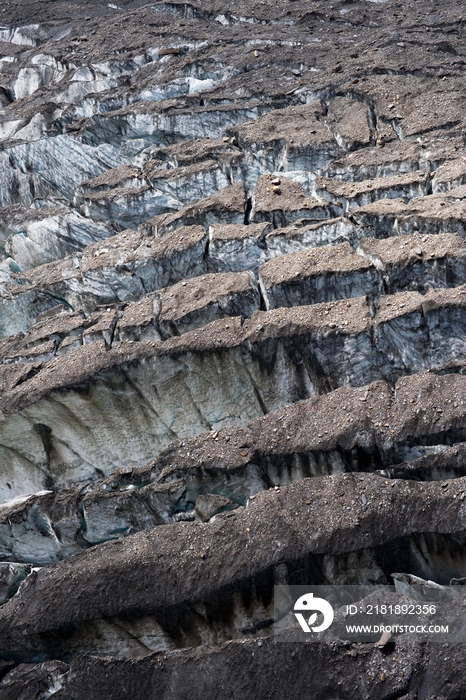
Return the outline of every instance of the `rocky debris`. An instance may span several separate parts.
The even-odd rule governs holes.
[[[357,208],[352,211],[352,217],[360,226],[374,228],[376,237],[384,238],[391,235],[404,234],[420,231],[425,234],[445,233],[454,231],[465,237],[465,231],[464,222],[466,214],[465,204],[466,188],[462,186],[443,193],[417,198],[409,204],[402,199],[383,199],[363,207]]]
[[[124,463],[140,465],[169,444],[170,440],[229,424],[239,424],[289,403],[347,385],[362,386],[377,379],[387,379],[393,383],[404,374],[452,366],[461,369],[464,360],[465,288],[431,290],[425,295],[412,292],[381,296],[376,311],[367,297],[362,297],[308,306],[254,312],[244,323],[240,317],[225,318],[159,344],[142,339],[139,343],[110,341],[110,335],[118,337],[118,317],[111,311],[97,322],[98,333],[91,325],[83,334],[102,334],[103,342],[90,342],[55,358],[56,340],[23,349],[22,342],[5,346],[6,359],[42,363],[33,369],[5,376],[10,389],[0,401],[4,419],[0,427],[1,441],[8,477],[5,495],[20,493],[28,482],[28,490],[37,490],[58,478],[61,485],[95,474],[95,465],[106,474]],[[49,426],[53,448],[48,457],[41,436],[32,427],[37,423]],[[70,428],[78,415],[86,431],[74,435],[70,452]],[[111,408],[112,422],[103,418]],[[201,312],[209,315],[209,304]]]
[[[459,159],[455,160],[450,160],[439,166],[433,174],[432,183],[432,189],[433,193],[447,192],[453,189],[455,189],[466,184],[466,171],[464,161],[463,159]]]
[[[84,250],[82,258],[68,258],[49,266],[40,266],[32,272],[21,275],[22,286],[9,284],[2,300],[5,322],[4,335],[15,330],[24,331],[38,313],[63,301],[71,307],[90,312],[100,304],[111,304],[139,298],[144,294],[142,284],[146,290],[158,288],[166,278],[155,275],[155,279],[147,279],[147,269],[142,279],[127,250],[139,251],[144,249],[146,253],[151,244],[138,234],[127,231],[114,237],[103,246],[92,246]],[[256,269],[257,264],[285,250],[306,248],[306,242],[310,239],[316,244],[316,235],[328,230],[338,232],[352,231],[351,226],[346,229],[343,222],[335,221],[326,226],[314,226],[279,230],[263,236],[268,229],[264,225],[223,228],[211,228],[208,253],[202,260],[192,261],[193,272],[203,272],[207,269],[222,270]],[[413,279],[400,282],[394,289],[416,284]],[[164,243],[160,241],[151,245],[158,250],[164,250]],[[188,247],[187,256],[197,256],[196,249]],[[18,316],[22,309],[29,306],[27,316]],[[176,271],[173,276],[168,276],[168,281],[176,281]],[[189,274],[189,258],[184,263]],[[184,241],[185,235],[180,231],[179,239]],[[444,279],[440,275],[439,284],[444,284]]]
[[[183,141],[164,148],[155,149],[146,162],[145,168],[150,167],[152,164],[160,167],[164,164],[168,163],[170,167],[177,168],[185,166],[190,166],[196,163],[208,160],[217,162],[226,171],[236,164],[240,162],[244,156],[241,150],[235,145],[231,143],[231,139],[225,137],[217,140],[213,139],[198,139],[191,141]]]
[[[110,304],[143,297],[145,293],[165,287],[187,277],[197,276],[207,271],[204,256],[207,240],[205,229],[199,225],[178,229],[168,236],[161,238],[144,236],[137,232],[128,230],[114,236],[103,244],[89,246],[79,258],[64,258],[60,263],[41,266],[21,276],[21,281],[32,286],[18,285],[9,289],[12,294],[21,295],[32,288],[43,290],[54,297],[65,301],[69,307],[92,312],[100,304]]]
[[[144,234],[162,235],[168,232],[174,231],[181,227],[193,225],[202,225],[207,228],[214,224],[244,224],[246,201],[246,195],[244,185],[237,183],[220,190],[214,194],[191,205],[187,205],[174,214],[164,214],[148,220],[141,228]]]
[[[427,581],[419,577],[412,574],[402,573],[393,573],[392,577],[394,581],[396,593],[405,593],[414,592],[419,599],[425,594],[430,595],[434,594],[437,600],[445,599],[448,597],[453,597],[456,593],[460,593],[460,589],[454,587],[453,581],[458,581],[454,579],[450,582],[450,586],[444,586],[433,581]]]
[[[437,376],[427,372],[397,380],[395,398],[386,383],[379,381],[361,388],[341,388],[324,396],[308,399],[270,413],[245,427],[220,431],[213,441],[209,433],[194,439],[175,442],[150,467],[162,482],[181,478],[191,471],[194,477],[198,468],[233,471],[249,464],[257,464],[270,470],[271,486],[275,486],[272,475],[275,471],[277,480],[291,478],[286,476],[288,469],[298,469],[299,478],[356,469],[381,469],[433,453],[432,444],[447,446],[462,423],[461,415],[464,410],[463,377],[455,374]],[[147,470],[141,470],[128,479],[128,475],[121,474],[121,488],[141,477]],[[448,471],[448,452],[442,464]],[[291,456],[284,467],[282,454]],[[111,477],[108,482],[118,484],[118,475],[114,482]],[[457,442],[462,441],[460,428]],[[433,438],[429,445],[428,434]]]
[[[424,292],[428,289],[461,285],[466,276],[464,257],[466,253],[466,247],[462,238],[456,234],[425,235],[418,233],[401,238],[394,237],[380,240],[371,238],[365,239],[359,243],[358,252],[372,262],[383,277],[385,288],[389,293],[409,289]]]
[[[75,206],[79,206],[82,203],[85,196],[99,193],[116,188],[135,188],[143,186],[146,184],[142,170],[134,166],[128,165],[123,165],[108,170],[101,175],[97,177],[82,183],[77,189],[76,187],[74,202]]]
[[[421,693],[424,686],[441,696],[453,688],[459,693],[464,693],[464,681],[458,671],[464,651],[463,644],[445,645],[439,656],[437,642],[423,643],[400,638],[394,650],[389,647],[389,653],[373,644],[348,645],[332,642],[314,642],[277,644],[273,638],[261,638],[257,640],[232,640],[216,648],[197,647],[190,649],[149,653],[142,658],[106,659],[85,655],[68,663],[60,661],[48,661],[38,664],[22,664],[6,675],[0,686],[6,700],[15,700],[26,684],[39,683],[45,679],[59,677],[61,688],[55,692],[58,700],[77,700],[84,696],[104,696],[121,694],[123,684],[128,697],[141,692],[150,700],[155,700],[160,692],[173,693],[182,700],[196,700],[215,695],[221,686],[225,698],[233,700],[238,688],[246,700],[262,696],[277,700],[289,691],[292,676],[294,690],[303,697],[340,695],[343,700],[354,698],[354,687],[361,688],[361,698],[381,700],[386,693]],[[231,688],[231,668],[242,670]],[[285,654],[287,663],[287,674],[278,673]],[[302,674],[303,667],[308,668],[308,674]],[[275,682],[270,683],[271,674]]]
[[[2,301],[5,318],[9,318],[8,331],[16,329],[24,331],[34,318],[34,305],[38,309],[37,313],[63,301],[72,309],[80,309],[90,314],[98,305],[107,305],[139,298],[146,292],[158,289],[166,283],[175,283],[181,272],[188,278],[191,273],[200,274],[208,270],[238,272],[245,269],[257,270],[258,265],[283,250],[291,248],[305,249],[311,239],[314,244],[322,229],[305,226],[301,229],[281,229],[268,235],[270,224],[250,224],[252,225],[235,224],[211,226],[208,246],[201,256],[199,248],[190,244],[189,232],[201,232],[201,227],[184,227],[162,237],[150,237],[128,230],[113,236],[101,246],[92,245],[84,249],[81,256],[67,257],[53,264],[40,266],[13,279],[16,284],[6,286]],[[140,251],[147,257],[150,248],[155,251],[154,257],[163,261],[163,268],[175,268],[159,275],[156,271],[147,269],[147,261],[143,266],[145,272],[140,273]],[[170,249],[186,240],[185,260],[179,262]],[[330,231],[345,233],[348,229],[344,223],[337,220],[329,224]],[[30,304],[34,303],[26,316],[19,314],[25,306]],[[154,262],[158,270],[159,264]]]
[[[321,198],[342,206],[343,210],[347,212],[353,208],[367,205],[382,199],[389,199],[405,197],[409,199],[427,194],[428,173],[420,171],[383,178],[374,178],[370,180],[350,183],[319,177],[315,181],[315,192]]]
[[[196,500],[195,509],[196,516],[202,521],[207,522],[221,511],[231,507],[236,508],[236,504],[229,499],[219,495],[213,494],[208,494],[204,495],[200,495]]]
[[[449,162],[458,159],[458,153],[463,149],[464,145],[460,136],[449,132],[435,131],[430,134],[425,134],[422,138],[413,140],[398,140],[379,143],[369,148],[360,149],[353,151],[338,159],[318,171],[321,176],[330,179],[352,183],[378,178],[388,178],[428,170],[433,173],[433,181],[437,170],[443,164],[448,167]]]
[[[252,275],[246,271],[239,273],[223,273],[206,275],[187,281],[180,282],[162,291],[160,313],[158,317],[159,327],[164,337],[176,335],[198,328],[223,317],[236,316],[251,317],[254,311],[259,309],[260,303],[259,293]]]
[[[208,264],[212,269],[236,272],[242,270],[257,270],[267,257],[267,251],[264,239],[267,234],[272,228],[271,223],[264,223],[244,225],[234,224],[219,224],[210,226],[209,235]]]
[[[384,474],[393,478],[401,478],[419,480],[442,480],[450,478],[456,478],[466,474],[466,465],[465,458],[466,456],[465,445],[459,443],[451,447],[445,445],[438,447],[432,452],[388,468],[383,471]]]
[[[359,236],[364,237],[368,234],[367,230],[358,229],[350,220],[339,217],[316,223],[310,224],[305,220],[297,220],[290,226],[271,231],[266,237],[266,247],[271,257],[329,244],[340,243],[346,240],[353,244],[359,240]]]
[[[125,200],[134,200],[142,204],[152,196],[153,200],[156,193],[151,193],[146,179],[141,169],[131,165],[124,165],[109,170],[97,177],[83,183],[75,191],[73,204],[86,216],[96,220],[111,221],[112,225],[125,229],[134,225],[138,219],[144,220],[144,209],[137,213],[133,204],[133,211],[128,211],[122,206],[118,210],[118,204]],[[163,201],[161,193],[159,193],[158,199]],[[175,205],[167,199],[165,203]]]
[[[228,186],[230,182],[214,159],[178,168],[161,167],[150,169],[146,166],[144,172],[140,171],[137,177],[127,178],[128,166],[124,169],[120,179],[116,174],[107,178],[107,173],[84,184],[75,197],[75,201],[79,206],[84,215],[99,221],[109,221],[122,229],[140,224],[155,216],[165,215],[168,211],[177,212],[183,205],[200,199]],[[121,172],[121,168],[114,169]]]
[[[79,344],[85,345],[96,342],[104,341],[105,347],[110,348],[112,344],[116,326],[120,313],[110,310],[97,315],[98,314],[91,315],[89,327],[82,332],[82,338],[78,338]],[[70,351],[73,346],[67,346],[66,352]]]
[[[198,200],[215,193],[229,185],[228,179],[217,162],[211,158],[201,162],[188,165],[184,164],[180,167],[169,169],[162,167],[151,169],[145,168],[145,174],[152,187],[171,196],[179,202],[178,208],[185,204]]]
[[[146,340],[157,341],[161,339],[160,333],[159,318],[160,310],[161,306],[160,293],[149,294],[139,301],[128,304],[127,306],[121,305],[122,308],[117,312],[117,316],[111,344],[115,341],[124,342],[128,341],[133,342],[145,341]]]
[[[290,107],[267,114],[252,122],[248,122],[231,131],[234,135],[242,151],[251,156],[261,169],[272,172],[281,169],[285,171],[306,170],[313,171],[325,165],[341,153],[340,148],[331,133],[321,121],[322,107],[318,100],[309,104]]]
[[[302,186],[285,177],[275,178],[270,175],[259,176],[252,203],[251,220],[255,224],[264,221],[270,221],[276,229],[285,227],[293,221],[299,219],[320,220],[330,218],[335,215],[335,209],[323,204],[313,197],[307,197]]]
[[[86,195],[80,208],[86,217],[101,221],[109,221],[121,231],[131,226],[135,227],[152,216],[168,211],[176,211],[180,203],[175,199],[147,185],[134,188],[116,188],[98,193]]]
[[[345,151],[351,151],[369,146],[373,141],[373,133],[371,127],[371,113],[366,104],[362,101],[348,97],[337,96],[331,101],[325,119],[325,123],[333,133],[336,141]]]
[[[461,239],[450,234],[439,234],[439,238],[414,234],[403,238],[382,240],[362,239],[356,251],[373,264],[374,268],[352,252],[347,243],[339,245],[335,239],[335,247],[327,246],[310,249],[306,245],[318,243],[317,235],[329,230],[345,234],[353,230],[341,220],[335,220],[325,225],[315,225],[269,231],[268,224],[211,226],[207,252],[200,261],[198,249],[188,245],[184,264],[188,274],[207,270],[222,271],[257,270],[258,265],[270,257],[274,258],[264,266],[257,276],[272,274],[270,285],[274,285],[274,270],[286,269],[291,264],[294,271],[289,273],[290,284],[299,267],[304,266],[299,274],[309,278],[307,265],[312,261],[315,269],[311,276],[322,281],[331,271],[331,261],[342,257],[341,251],[346,251],[346,268],[334,273],[354,271],[352,276],[338,279],[337,287],[315,294],[303,287],[293,292],[289,303],[283,298],[272,306],[303,304],[366,294],[377,297],[383,281],[386,290],[392,292],[407,289],[423,291],[430,288],[460,284],[463,278],[462,246]],[[150,278],[146,268],[142,277],[132,258],[151,247],[159,251],[170,251],[169,236],[164,241],[148,239],[127,230],[101,245],[84,249],[82,258],[65,258],[59,263],[39,267],[20,276],[20,280],[31,284],[7,286],[2,303],[5,322],[3,336],[18,330],[24,331],[43,309],[50,309],[61,301],[74,308],[90,313],[99,305],[120,303],[141,297],[145,291],[158,288],[165,276]],[[303,251],[291,257],[274,256],[293,247]],[[354,276],[356,268],[365,270],[366,282]],[[266,297],[270,296],[269,283],[264,280],[263,289]],[[184,228],[178,235],[180,244],[186,237]],[[176,280],[177,275],[175,269],[167,281]],[[19,317],[19,312],[26,306],[29,312]],[[239,311],[249,317],[250,311]],[[453,241],[458,252],[453,252]],[[270,305],[270,298],[264,302]],[[187,228],[192,231],[201,229]]]
[[[461,648],[392,635],[353,644],[322,636],[317,642],[277,644],[271,639],[288,621],[274,619],[273,583],[395,583],[394,601],[426,591],[453,599],[465,580],[464,457],[465,270],[464,263],[464,19],[452,2],[403,5],[395,2],[274,3],[166,2],[56,2],[4,0],[0,12],[0,456],[2,476],[0,514],[0,695],[7,698],[156,697],[294,697],[429,698],[464,697]]]
[[[266,263],[259,269],[259,280],[267,309],[296,306],[329,301],[366,294],[372,297],[378,296],[381,286],[379,276],[371,263],[354,252],[348,242],[333,246],[327,246],[281,256]]]
[[[89,118],[85,118],[79,128],[79,137],[87,145],[95,146],[104,138],[117,150],[134,147],[137,152],[157,144],[166,144],[184,140],[212,138],[216,140],[222,137],[227,129],[250,119],[256,119],[269,110],[257,99],[248,99],[237,102],[234,106],[230,104],[214,104],[200,105],[198,96],[181,100],[168,113],[163,102],[172,95],[162,95],[160,100],[141,100],[120,108],[99,112]],[[130,145],[126,144],[126,139],[130,139]]]
[[[166,649],[175,646],[165,625],[169,621],[178,646],[192,646],[195,636],[205,637],[212,623],[200,612],[197,624],[189,610],[204,609],[210,598],[218,612],[229,603],[230,589],[257,590],[262,574],[264,587],[273,585],[280,565],[289,581],[293,574],[295,562],[322,561],[323,569],[310,576],[314,583],[332,583],[332,571],[324,559],[348,557],[349,552],[369,553],[381,582],[388,575],[396,557],[401,566],[424,578],[438,577],[443,581],[442,563],[459,543],[454,536],[463,525],[464,479],[459,479],[446,490],[442,484],[394,481],[390,484],[379,477],[361,474],[356,479],[351,475],[299,481],[288,487],[259,494],[245,509],[238,509],[207,523],[177,523],[161,528],[102,545],[29,576],[17,595],[0,608],[0,636],[4,655],[14,660],[54,654],[57,646],[73,655],[77,646],[89,651],[121,656],[146,654],[148,650]],[[247,603],[230,611],[229,634],[245,636],[236,626],[245,623],[250,614]],[[451,559],[448,576],[462,577],[465,564]],[[361,568],[354,581],[365,582],[369,572]],[[101,583],[110,563],[116,576]],[[423,547],[425,561],[416,565],[416,551]],[[184,610],[184,631],[180,626],[180,604]],[[404,542],[406,549],[405,556],[400,555]],[[263,614],[268,612],[263,600]],[[442,535],[429,535],[433,530]],[[379,526],[381,514],[384,527]]]
[[[24,362],[27,356],[31,360],[43,353],[43,348],[51,342],[50,359],[65,339],[73,338],[76,342],[80,338],[82,345],[82,335],[84,330],[95,324],[97,319],[85,319],[81,313],[69,314],[60,313],[44,318],[31,327],[30,332],[26,335],[9,336],[1,345],[2,362],[8,367],[11,363]]]
[[[423,293],[434,288],[459,286],[465,278],[464,256],[466,249],[463,239],[457,234],[424,235],[419,233],[407,236],[384,239],[367,238],[360,241],[355,252],[348,242],[308,249],[274,257],[259,268],[258,276],[267,309],[288,306],[295,306],[352,297],[364,294],[377,299],[380,294],[411,290]],[[290,234],[305,236],[310,229],[283,229],[267,237],[267,252],[281,235],[290,240]],[[364,263],[356,253],[366,259]]]
[[[326,395],[284,407],[241,428],[228,427],[174,443],[155,460],[140,468],[133,468],[127,463],[107,478],[101,478],[86,487],[81,484],[58,492],[46,491],[5,502],[0,519],[0,550],[4,558],[44,565],[52,563],[92,544],[119,538],[179,519],[196,519],[199,497],[210,493],[216,509],[220,499],[222,506],[244,505],[259,492],[289,485],[298,480],[358,471],[374,471],[387,478],[442,482],[464,476],[464,414],[465,406],[464,377],[454,374],[439,376],[426,373],[400,379],[396,384],[394,397],[388,385],[381,381],[359,389],[342,388]],[[42,437],[54,438],[42,425]]]
[[[140,301],[118,303],[106,309],[87,313],[68,311],[64,316],[65,306],[55,304],[50,310],[36,316],[38,320],[30,326],[27,332],[12,336],[5,333],[7,339],[0,346],[0,362],[16,361],[11,353],[37,347],[39,338],[46,340],[51,338],[57,341],[56,348],[58,355],[66,351],[74,349],[73,342],[80,344],[104,340],[108,350],[114,341],[160,340],[201,327],[215,320],[230,316],[250,317],[254,311],[260,309],[260,298],[254,275],[246,272],[209,274],[182,281],[153,293],[148,293]],[[95,308],[89,297],[82,294],[78,299],[85,308]],[[73,300],[67,288],[63,290],[63,296]],[[21,294],[22,300],[31,296],[32,291]],[[63,317],[57,322],[55,317],[57,313]]]
[[[378,128],[379,138],[395,135],[401,140],[446,129],[451,126],[463,123],[462,109],[464,104],[464,96],[457,88],[455,83],[451,82],[447,101],[442,79],[433,79],[430,85],[429,97],[419,89],[420,83],[417,77],[410,75],[401,76],[386,76],[384,91],[377,101],[377,123],[383,128]],[[370,91],[372,84],[378,79],[372,75],[365,83],[365,89]],[[393,101],[390,97],[396,91]]]

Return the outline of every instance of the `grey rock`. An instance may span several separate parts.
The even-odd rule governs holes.
[[[383,277],[386,291],[391,293],[408,289],[424,292],[429,289],[461,285],[466,276],[463,259],[466,248],[464,242],[458,234],[444,234],[432,235],[416,233],[400,238],[394,237],[381,240],[370,238],[362,240],[358,247],[358,252],[372,262]]]
[[[241,270],[257,270],[266,259],[268,253],[264,238],[273,227],[268,223],[246,225],[236,224],[220,224],[209,226],[209,247],[208,264],[214,271],[226,271],[237,272]]]
[[[326,557],[347,557],[348,538],[354,551],[375,548],[374,563],[389,565],[407,538],[413,543],[405,563],[423,577],[441,576],[454,543],[447,535],[455,533],[463,517],[461,500],[453,501],[440,484],[432,483],[423,486],[394,481],[389,494],[381,492],[383,478],[360,474],[355,484],[351,475],[341,475],[329,480],[318,479],[298,481],[290,487],[258,495],[247,509],[233,511],[233,517],[216,519],[207,524],[177,523],[165,526],[163,539],[159,528],[95,547],[80,555],[39,571],[28,578],[17,595],[0,608],[0,636],[6,655],[52,652],[59,634],[61,648],[73,650],[77,645],[95,651],[98,636],[101,651],[120,655],[147,655],[147,648],[157,648],[163,642],[170,647],[170,632],[161,630],[162,610],[172,617],[174,628],[181,623],[174,607],[188,600],[201,611],[203,601],[237,582],[249,580],[281,562],[291,562],[326,553]],[[345,508],[362,491],[367,495],[367,508],[356,512]],[[328,510],[328,501],[336,498],[338,505],[333,506],[331,518],[318,520],[319,511]],[[446,566],[457,577],[463,574],[464,564],[452,562]],[[425,562],[415,567],[417,548],[425,548]],[[101,583],[110,564],[119,576]],[[386,516],[383,531],[376,524],[381,510]],[[147,615],[124,618],[142,607]],[[430,503],[429,512],[415,507],[419,502]],[[366,575],[374,575],[360,568],[359,582],[364,583]],[[336,571],[329,567],[327,580],[331,583]],[[443,535],[428,535],[431,529],[442,530]],[[187,629],[184,643],[190,646],[190,633]],[[459,479],[455,487],[461,492],[464,480]],[[280,540],[276,539],[278,521],[280,525]],[[40,600],[40,606],[32,607],[32,600]],[[75,629],[81,627],[79,643]],[[393,512],[399,513],[397,518],[388,517]],[[227,556],[234,548],[235,558]],[[180,571],[190,572],[188,576],[181,576]],[[206,625],[201,618],[200,630]],[[425,535],[410,535],[414,531]]]
[[[0,565],[0,605],[4,603],[16,593],[20,585],[26,578],[31,571],[31,566],[23,564],[2,562]]]
[[[313,197],[307,197],[301,185],[285,177],[280,178],[280,185],[271,184],[273,179],[270,175],[262,175],[258,179],[252,203],[251,222],[256,223],[269,220],[275,228],[285,227],[293,221],[302,219],[317,220],[332,218],[335,214],[336,208],[325,204]]]
[[[195,512],[198,518],[203,522],[208,522],[210,519],[221,511],[231,506],[236,507],[236,505],[229,499],[219,495],[213,494],[198,495],[195,505]]]
[[[297,220],[290,226],[272,231],[266,236],[266,247],[270,257],[300,251],[309,248],[347,241],[351,243],[357,241],[359,236],[363,236],[363,232],[347,219],[338,217],[321,222],[312,224],[305,220]]]
[[[341,298],[365,295],[377,298],[382,288],[382,282],[375,268],[366,260],[357,255],[348,243],[304,251],[276,257],[259,268],[259,280],[267,309],[296,306],[331,301]]]
[[[315,192],[321,198],[341,205],[346,213],[356,207],[364,206],[382,199],[391,199],[403,197],[410,199],[427,194],[428,173],[420,171],[390,177],[376,178],[365,181],[349,183],[320,177],[316,178],[315,185]]]
[[[464,201],[466,194],[465,185],[445,193],[416,198],[414,202],[408,204],[402,199],[387,199],[378,201],[363,207],[355,208],[351,214],[360,226],[374,228],[376,237],[384,238],[388,235],[411,234],[422,229],[422,233],[427,234],[445,233],[455,231],[464,235]]]
[[[465,368],[464,170],[465,120],[463,16],[449,0],[440,7],[395,2],[254,4],[243,0],[228,8],[220,0],[147,4],[142,0],[84,3],[3,0],[0,10],[0,560],[3,603],[0,608],[0,689],[1,698],[206,698],[419,699],[464,697],[463,646],[393,635],[355,644],[336,640],[330,630],[316,641],[282,644],[290,614],[276,619],[273,602],[274,583],[365,584],[368,602],[382,601],[373,584],[398,582],[390,601],[437,594],[443,601],[449,622],[457,620],[465,569]]]
[[[66,684],[66,679],[69,669],[69,665],[61,661],[53,660],[46,661],[38,665],[20,664],[15,668],[9,672],[7,677],[2,681],[2,693],[6,699],[15,698],[19,700],[26,700],[34,695],[42,697],[45,700],[55,696]]]

